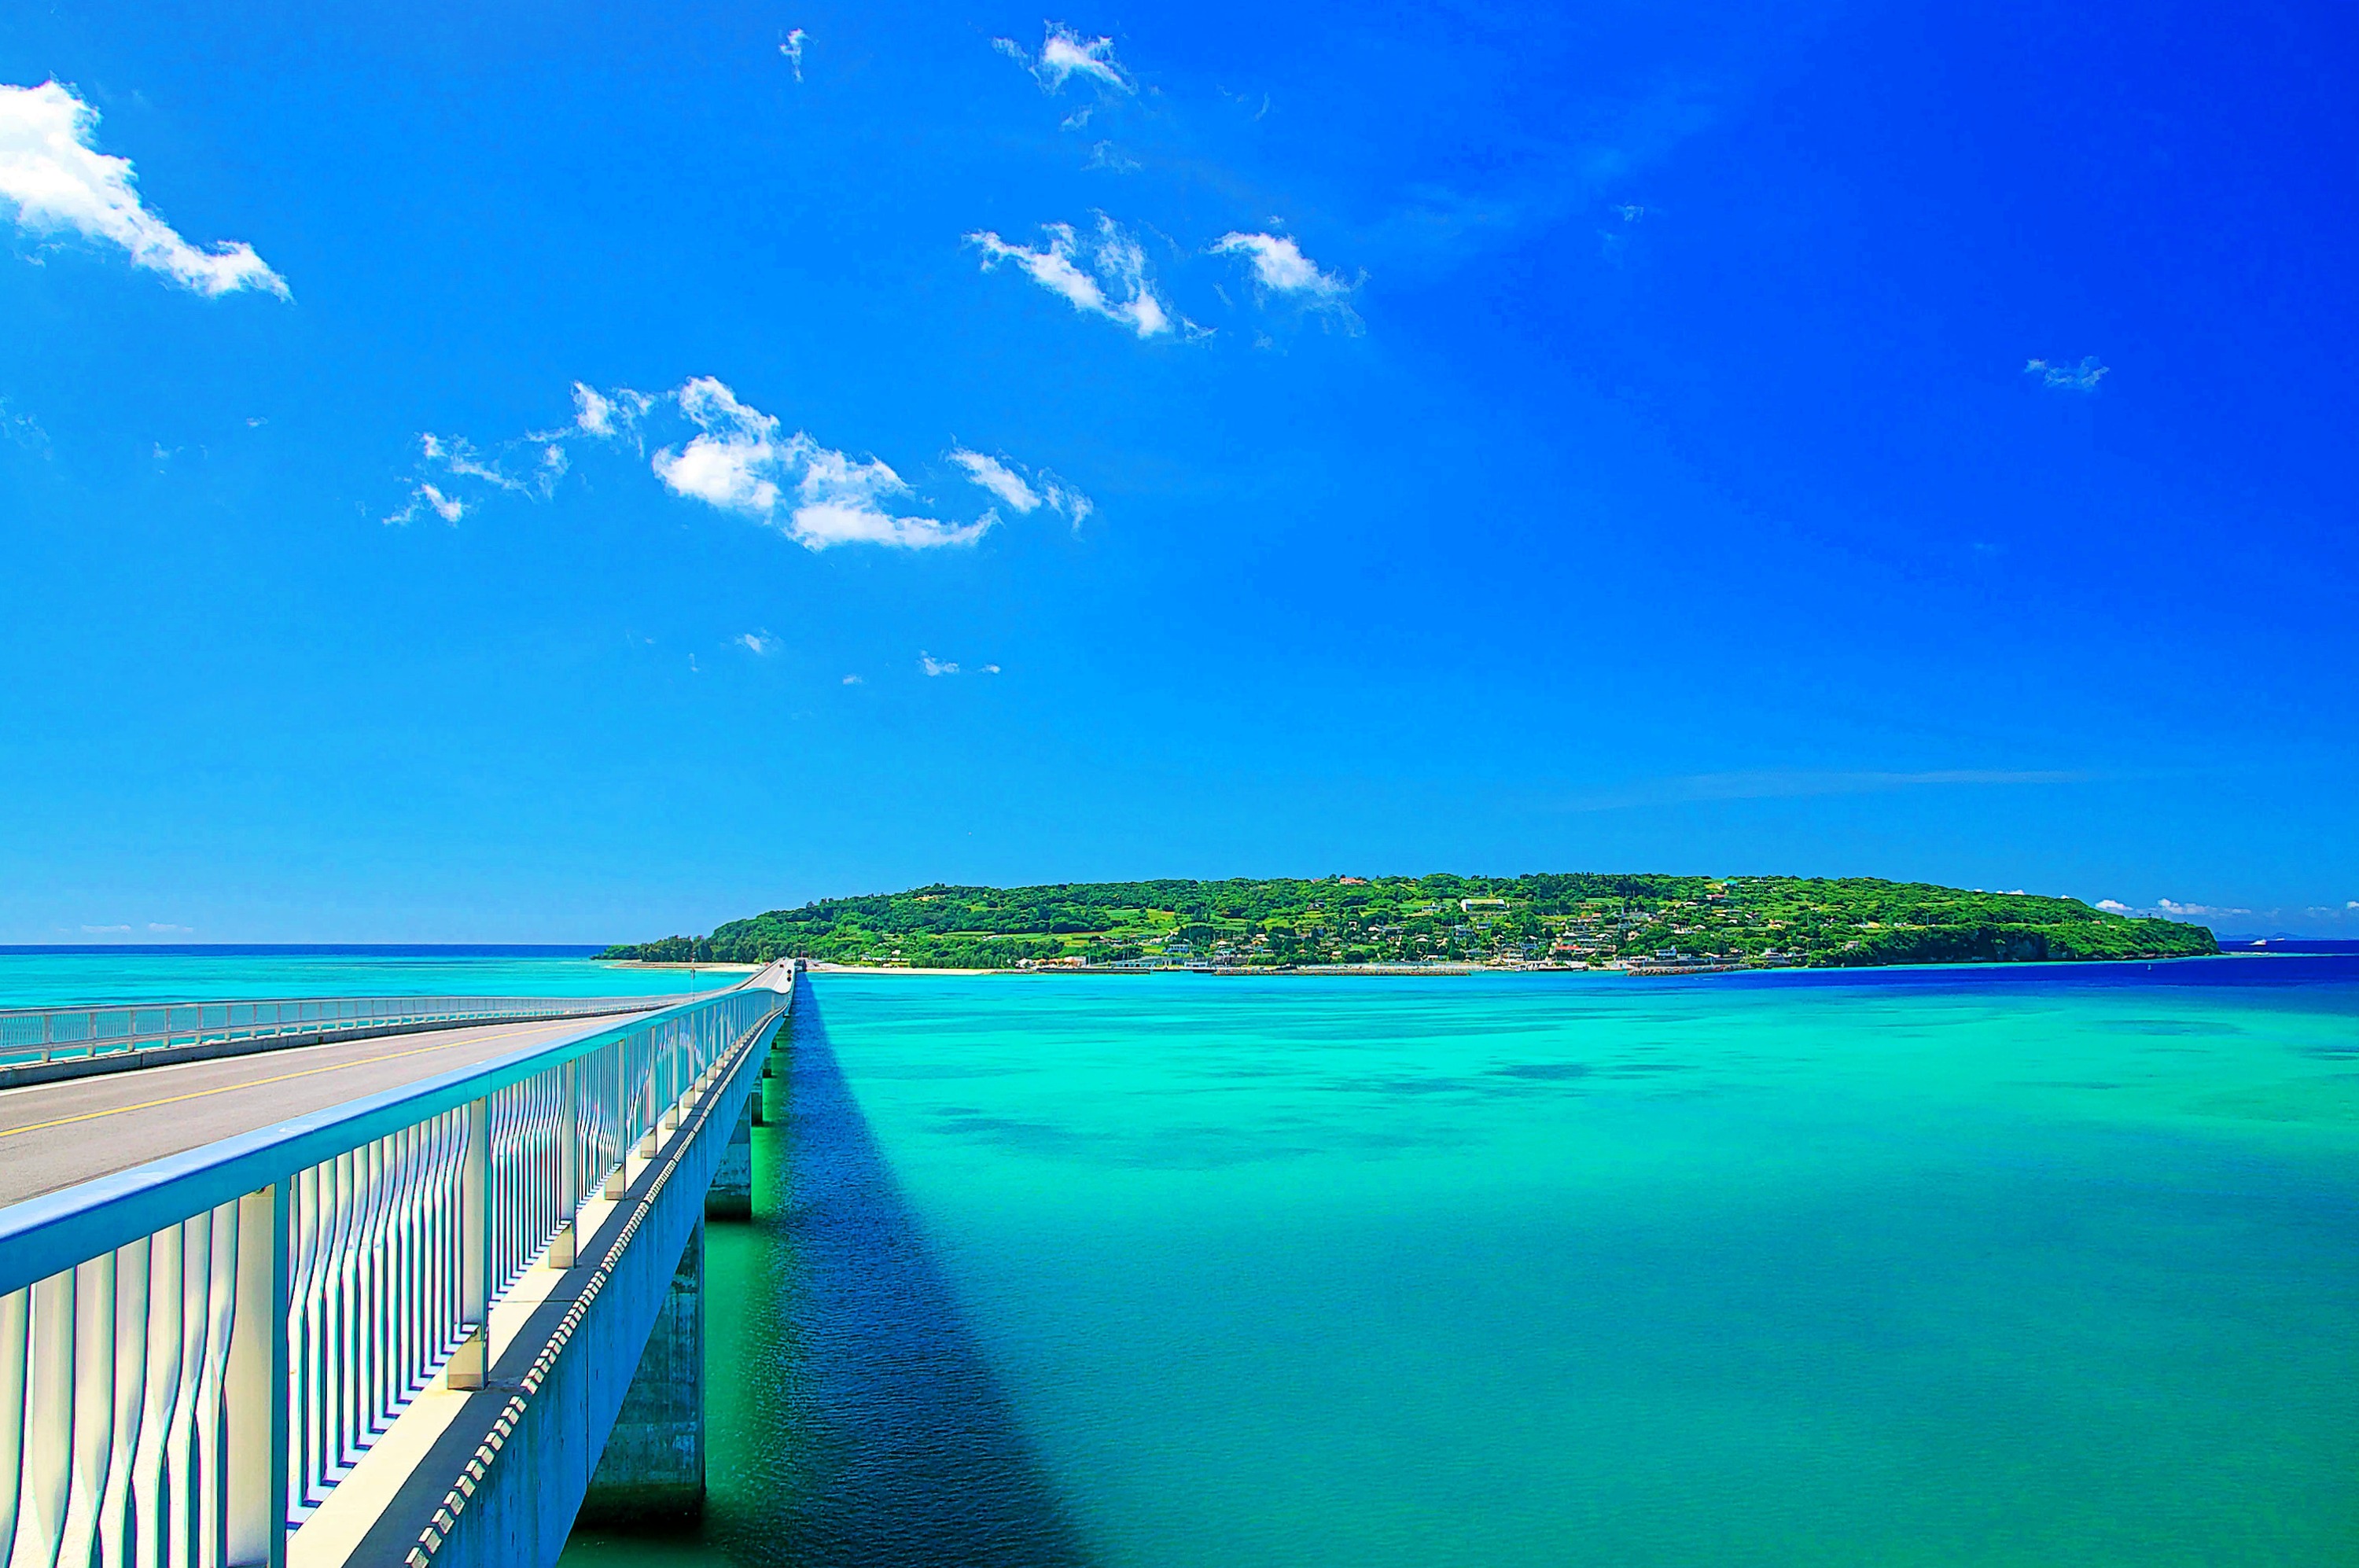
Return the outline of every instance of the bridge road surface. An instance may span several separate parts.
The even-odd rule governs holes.
[[[638,1014],[411,1032],[330,1044],[296,1046],[236,1057],[142,1069],[0,1091],[0,1206],[459,1068],[476,1066],[552,1039],[626,1023]],[[651,1011],[677,999],[653,1001]]]

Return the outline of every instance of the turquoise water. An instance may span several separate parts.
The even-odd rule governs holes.
[[[808,984],[777,1127],[757,1132],[757,1220],[710,1228],[711,1507],[693,1540],[576,1540],[572,1563],[1272,1565],[2350,1563],[2359,1546],[2359,964],[2232,959],[2189,965],[1732,984],[1546,975],[1400,980],[819,976]]]
[[[690,988],[689,971],[607,964],[582,954],[462,952],[427,948],[291,953],[186,950],[164,953],[116,950],[0,952],[0,1007],[29,1007],[101,1002],[386,996],[584,996],[677,995]],[[701,990],[734,982],[741,973],[703,970],[696,983]]]

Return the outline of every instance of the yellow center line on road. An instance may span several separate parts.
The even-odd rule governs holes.
[[[446,1040],[434,1045],[210,1088],[126,1105],[117,1106],[0,1130],[0,1138],[115,1116],[230,1092],[246,1089],[455,1048],[473,1041]]]

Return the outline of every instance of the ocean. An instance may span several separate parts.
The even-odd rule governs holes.
[[[1603,976],[1336,979],[812,977],[773,1127],[756,1131],[757,1218],[708,1226],[709,1508],[691,1537],[575,1538],[569,1564],[1088,1564],[1136,1568],[1609,1564],[2349,1563],[2359,1536],[2359,959],[2336,956],[1647,981]]]
[[[756,1217],[707,1227],[709,1506],[701,1528],[670,1536],[576,1538],[571,1568],[723,1564],[1440,1568],[1444,1565],[2343,1563],[2359,1541],[2359,956],[2331,953],[2145,964],[1784,974],[1664,980],[1582,975],[1347,978],[812,976],[806,983],[772,1126],[756,1131]],[[0,954],[0,1005],[125,996],[674,990],[686,976],[547,953],[139,953]]]
[[[0,946],[0,1008],[63,1007],[79,1003],[385,996],[582,996],[675,995],[690,989],[690,972],[597,962],[597,947],[582,946],[384,945]],[[697,988],[711,989],[715,971],[706,971]],[[716,983],[732,983],[743,971],[726,971]]]

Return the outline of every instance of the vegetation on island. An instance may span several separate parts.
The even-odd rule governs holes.
[[[1496,877],[1454,876],[1143,881],[999,888],[935,885],[897,893],[825,899],[725,923],[705,937],[677,936],[607,949],[610,960],[765,963],[786,955],[853,964],[998,969],[1070,965],[1283,967],[1341,964],[1541,964],[1607,966],[1711,964],[1835,966],[1906,964],[2166,958],[2216,953],[2214,936],[2204,927],[2100,910],[2078,899],[1861,878],[1735,877],[1572,873]]]

